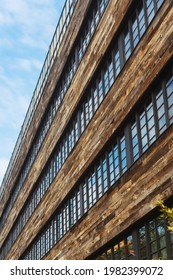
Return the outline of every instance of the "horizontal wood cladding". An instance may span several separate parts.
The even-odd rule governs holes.
[[[44,259],[84,259],[94,252],[132,225],[149,212],[156,207],[157,201],[161,198],[166,199],[173,195],[173,174],[172,170],[173,158],[173,147],[172,143],[173,139],[173,127],[171,127],[154,145],[150,147],[148,151],[139,159],[121,179],[119,183],[105,195],[89,210],[87,215],[73,228],[59,242]]]
[[[17,258],[24,252],[25,248],[29,245],[64,198],[69,192],[100,151],[106,142],[116,130],[141,96],[142,96],[153,80],[172,56],[173,51],[172,48],[173,44],[172,37],[172,14],[171,1],[167,1],[143,38],[110,91],[89,125],[81,137],[76,147],[73,152],[69,157],[38,207],[28,222],[28,223],[7,256],[7,258]],[[61,241],[55,248],[59,254],[56,258],[84,258],[92,252],[88,249],[76,257],[74,251],[65,253],[69,247],[61,244],[70,244],[70,249],[74,244],[74,248],[80,247],[80,240],[90,247],[92,243],[88,236],[93,237],[92,232],[95,230],[93,225],[90,235],[87,231],[87,224],[90,214],[83,221],[74,227]],[[32,176],[37,178],[40,166],[42,166],[47,155],[44,154],[44,149],[49,151],[49,145],[54,146],[56,141],[62,132],[58,131],[55,125],[56,119],[47,138],[44,146],[42,152],[37,158],[37,164],[40,164],[36,175],[31,172],[26,187],[33,183]],[[80,95],[81,91],[76,90],[85,87],[84,82],[80,79],[78,80],[85,65],[81,63],[80,74],[79,70],[71,86]],[[100,215],[100,208],[102,203],[110,208],[108,212],[112,209],[107,198],[107,194],[93,208],[98,213],[95,215]],[[110,218],[111,222],[113,217],[103,212],[102,216],[99,216],[100,222],[102,222],[103,217],[107,217],[107,230],[116,234],[115,228],[108,228]],[[74,94],[75,99],[73,105],[68,103],[68,97],[71,91],[69,90],[64,100],[64,105],[69,104],[69,110],[73,111],[76,103],[79,97]],[[107,239],[113,238],[113,234],[108,238],[104,231],[97,236],[98,240],[94,240],[96,250],[102,234],[104,237],[104,244]],[[124,190],[124,181],[127,175],[122,177],[122,187],[120,187],[120,192],[127,189],[127,185],[131,188],[131,180],[130,178]],[[146,182],[142,168],[139,172],[139,182]],[[166,167],[166,162],[162,159],[160,164],[165,164],[166,173],[170,166]],[[170,142],[167,138],[164,143],[165,147]],[[153,153],[153,160],[150,164],[150,168],[155,163]],[[142,199],[139,193],[136,193],[138,200]],[[124,208],[122,201],[120,205],[117,199],[118,206]],[[168,156],[172,153],[172,148],[167,152]],[[115,189],[115,194],[119,197],[118,189]],[[150,210],[155,205],[148,209],[146,204],[146,212]],[[134,192],[137,187],[134,180]],[[97,224],[97,219],[93,219],[93,223]],[[96,43],[95,37],[91,45]],[[91,51],[90,46],[87,55]],[[59,249],[60,243],[63,249]],[[130,201],[128,197],[126,203]],[[122,208],[122,212],[127,210]],[[62,251],[64,255],[59,255]],[[50,258],[54,255],[49,254]],[[157,148],[155,144],[155,153]],[[18,207],[21,208],[20,202]],[[52,252],[56,253],[53,248]],[[147,153],[148,157],[151,153]],[[145,155],[141,158],[145,159]],[[153,190],[153,198],[154,196],[154,188]],[[98,34],[101,36],[98,29]],[[90,70],[88,74],[91,75]],[[79,81],[82,81],[81,85]]]
[[[0,241],[0,245],[9,231],[12,225],[10,221],[14,221],[16,218],[34,185],[35,184],[45,165],[45,164],[49,158],[52,151],[56,145],[64,130],[66,126],[85,90],[102,57],[110,43],[122,20],[128,9],[130,4],[132,1],[127,0],[123,2],[122,7],[117,0],[115,0],[110,2],[98,28],[81,62],[73,80],[66,94],[59,110],[45,139],[33,165],[30,171],[25,183],[7,220],[5,227],[1,233]],[[54,82],[56,76],[55,75],[51,76],[51,77]],[[56,62],[55,68],[58,67],[58,62]],[[117,20],[113,20],[114,17]],[[85,79],[82,78],[85,76]]]
[[[5,204],[8,199],[12,189],[15,183],[20,170],[21,169],[27,154],[34,138],[38,129],[40,123],[51,97],[55,89],[56,84],[61,74],[75,40],[78,33],[85,14],[88,9],[88,6],[91,0],[84,1],[78,1],[74,14],[72,17],[71,22],[67,29],[58,51],[57,58],[54,63],[47,81],[46,85],[39,103],[37,109],[24,140],[20,153],[9,180],[6,186],[4,194],[1,201],[0,208],[0,214],[1,216]]]

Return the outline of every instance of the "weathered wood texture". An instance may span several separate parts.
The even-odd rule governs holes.
[[[118,127],[164,66],[173,55],[172,20],[173,12],[172,1],[167,0],[141,41],[114,85],[80,139],[76,147],[62,168],[45,196],[7,256],[8,259],[17,259],[31,242],[61,202],[94,159],[96,155]],[[153,208],[161,192],[165,198],[172,194],[173,190],[170,186],[173,174],[171,169],[173,149],[172,140],[173,134],[172,128],[165,134],[143,156],[122,178],[117,188],[106,195],[90,210],[83,220],[74,227],[51,251],[47,258],[76,259],[82,259],[86,257],[116,235],[145,214]],[[126,11],[130,1],[123,1],[123,5],[112,0],[108,6],[106,13],[91,43],[68,92],[46,139],[25,184],[23,191],[19,196],[18,200],[8,219],[8,222],[2,233],[1,245],[10,228],[8,224],[12,223],[33,186],[44,164],[60,136],[77,103],[82,95],[90,78],[117,29]]]
[[[28,152],[34,138],[40,123],[51,97],[53,93],[57,82],[61,74],[75,40],[80,28],[80,26],[86,13],[88,9],[88,6],[91,0],[82,1],[82,0],[78,2],[78,3],[70,24],[64,36],[61,44],[57,54],[57,58],[54,63],[52,67],[51,72],[49,76],[35,114],[26,135],[18,158],[8,182],[6,186],[5,191],[0,204],[0,215],[1,215],[5,205],[7,201],[15,183],[20,170],[21,170],[23,164],[26,156]]]

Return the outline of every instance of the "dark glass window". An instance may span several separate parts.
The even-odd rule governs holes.
[[[139,229],[139,235],[140,241],[139,245],[140,251],[140,256],[139,254],[140,259],[168,259],[169,252],[167,244],[168,241],[167,241],[169,234],[166,223],[164,220],[159,217],[153,219],[148,222],[144,226]]]
[[[146,0],[147,12],[148,24],[151,22],[155,14],[154,3],[156,1],[152,0]]]
[[[168,115],[170,123],[171,125],[173,122],[173,76],[171,76],[166,82],[166,90],[168,105]]]
[[[97,167],[97,180],[98,184],[97,182],[98,186],[98,197],[101,197],[103,193],[102,177],[102,172],[101,165],[100,163]]]
[[[132,19],[132,29],[133,43],[133,47],[136,47],[137,43],[138,43],[140,38],[139,37],[138,21],[137,15],[135,14]]]
[[[114,56],[115,70],[115,76],[117,77],[120,72],[121,68],[120,57],[120,52],[117,46],[116,47],[114,51]]]
[[[88,192],[86,183],[85,182],[82,188],[83,190],[83,201],[84,213],[87,212],[88,208]]]
[[[121,163],[122,175],[127,169],[127,162],[126,153],[126,149],[125,136],[122,136],[120,140],[120,147],[121,159]]]
[[[102,165],[103,179],[103,191],[106,192],[108,188],[108,176],[107,163],[107,159],[105,159],[107,158],[103,159]]]
[[[145,17],[143,5],[141,4],[138,10],[138,16],[139,28],[139,32],[141,38],[144,33],[146,29]]]
[[[137,160],[139,156],[139,144],[138,135],[137,122],[135,119],[132,123],[131,128],[132,145],[133,153],[133,161]]]
[[[156,97],[156,101],[157,111],[158,119],[159,133],[162,134],[164,130],[165,130],[167,126],[166,121],[165,109],[164,98],[163,90],[161,88],[160,92],[157,93]]]
[[[124,43],[125,57],[125,61],[127,61],[129,57],[130,56],[132,51],[131,52],[131,47],[130,32],[128,28],[127,28],[124,35]]]

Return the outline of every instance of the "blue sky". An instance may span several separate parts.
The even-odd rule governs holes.
[[[34,90],[55,29],[64,4],[66,0],[0,0],[0,186],[5,172],[14,147],[22,124]]]

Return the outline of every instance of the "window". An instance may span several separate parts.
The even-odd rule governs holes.
[[[163,91],[162,89],[157,93],[156,98],[157,115],[158,119],[159,133],[162,134],[164,130],[165,130],[167,125],[166,124],[166,120],[165,109],[164,98]]]
[[[69,207],[68,202],[64,207],[62,211],[63,215],[63,235],[67,233],[66,232],[69,230]]]
[[[107,162],[107,158],[104,158],[102,162],[102,166],[103,180],[103,192],[106,192],[108,188],[108,177]]]
[[[45,233],[44,231],[41,235],[41,258],[44,256],[46,251],[45,250]],[[32,256],[31,259],[33,259]]]
[[[114,164],[113,154],[113,150],[111,148],[111,152],[110,150],[108,157],[109,161],[109,165],[110,179],[110,185],[112,186],[114,184],[115,180],[115,171],[114,173],[115,169]]]
[[[94,111],[95,113],[99,105],[98,93],[96,85],[95,86],[93,89],[93,93],[94,103]]]
[[[82,188],[83,190],[83,201],[84,213],[87,212],[88,208],[88,192],[86,183],[85,182]]]
[[[92,205],[96,202],[96,176],[95,172],[93,172],[88,179],[88,196],[89,204],[89,208],[93,206]]]
[[[55,216],[53,220],[53,236],[54,244],[58,243],[57,242],[57,217]]]
[[[63,230],[62,223],[62,212],[60,211],[57,216],[57,222],[58,236],[58,240],[62,238],[63,233],[62,230]]]
[[[64,146],[65,152],[65,161],[67,158],[69,153],[68,148],[68,136],[66,135]]]
[[[86,127],[88,125],[89,121],[89,107],[88,100],[86,100],[85,105],[85,113]]]
[[[71,226],[76,223],[77,219],[77,204],[76,193],[74,193],[72,197],[70,199],[70,224]]]
[[[89,97],[88,102],[88,107],[89,117],[89,121],[92,119],[94,111],[93,113],[93,102],[92,93]]]
[[[98,88],[99,99],[99,103],[100,105],[103,99],[103,85],[101,76],[99,77]]]
[[[144,111],[140,114],[139,118],[140,122],[141,142],[142,140],[142,151],[145,152],[145,151],[148,147],[148,142],[147,127],[147,123],[145,111]]]
[[[168,117],[171,125],[173,122],[173,76],[172,76],[168,78],[166,82],[166,90],[168,105]]]
[[[46,230],[45,235],[45,248],[46,254],[50,249],[50,231],[49,226]]]
[[[139,41],[139,36],[138,23],[138,19],[136,14],[135,14],[132,19],[132,29],[133,43],[133,44],[134,49]]]
[[[165,221],[159,217],[151,220],[139,229],[139,237],[140,259],[167,259],[168,257],[168,249],[167,245],[169,233],[167,230],[167,226]]]
[[[133,155],[133,161],[136,161],[138,159],[139,155],[139,147],[138,132],[137,125],[137,121],[134,120],[132,123],[131,128],[132,145]]]
[[[120,140],[120,145],[121,161],[121,165],[122,175],[127,169],[127,162],[126,153],[126,149],[125,136],[122,136]]]
[[[64,140],[61,146],[61,152],[62,164],[62,166],[65,160],[65,147]]]
[[[104,85],[105,93],[106,95],[109,89],[109,73],[108,68],[105,68],[104,73]]]
[[[148,23],[149,25],[152,20],[155,14],[154,6],[154,2],[156,1],[153,0],[146,0],[147,12],[148,19]]]
[[[113,150],[114,156],[114,160],[115,172],[115,176],[116,180],[118,180],[120,176],[120,161],[118,149],[118,144],[116,144]]]
[[[84,131],[85,127],[85,120],[84,115],[85,117],[84,112],[84,106],[82,106],[82,108],[80,112],[80,125],[81,133]]]
[[[157,5],[157,9],[159,9],[162,4],[163,4],[164,0],[156,0]]]
[[[124,44],[125,56],[125,60],[126,62],[131,54],[131,44],[130,37],[130,33],[128,29],[129,28],[127,28],[124,35]]]
[[[117,77],[120,72],[121,68],[120,59],[120,53],[118,47],[119,46],[116,46],[114,51],[113,54],[114,52],[114,57],[115,71],[115,76]]]
[[[145,18],[143,5],[141,4],[138,10],[138,15],[139,29],[140,38],[142,37],[146,29],[146,27]]]
[[[77,216],[79,220],[82,214],[82,210],[81,203],[82,205],[81,198],[81,193],[80,188],[77,192],[76,196],[77,198]]]
[[[146,109],[147,119],[148,131],[149,145],[151,145],[156,139],[155,123],[154,117],[154,113],[153,106],[152,102],[148,104],[147,105]]]

